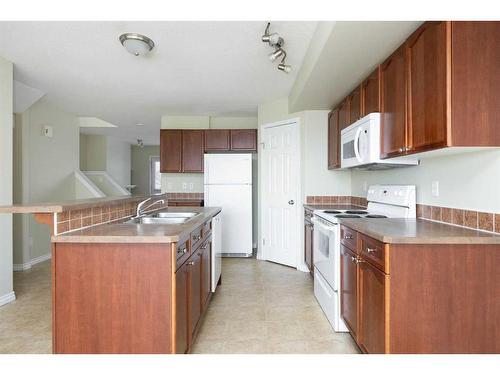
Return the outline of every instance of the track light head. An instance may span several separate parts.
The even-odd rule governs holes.
[[[290,73],[292,69],[293,68],[289,65],[283,64],[285,63],[281,63],[278,65],[278,69],[286,73]]]
[[[279,48],[274,51],[274,52],[269,55],[269,59],[272,61],[274,61],[282,56],[286,56],[286,54],[283,49]]]

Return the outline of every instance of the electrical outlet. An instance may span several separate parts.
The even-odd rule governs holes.
[[[188,183],[184,182],[182,184],[182,189],[185,190],[187,189],[187,184]]]
[[[193,190],[194,188],[194,183],[190,182],[192,183],[189,183],[189,190]]]
[[[432,181],[432,196],[438,197],[439,195],[439,181]]]
[[[43,126],[43,134],[45,137],[52,138],[53,136],[53,128],[50,126]]]

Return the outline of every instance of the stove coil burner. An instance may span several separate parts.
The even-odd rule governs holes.
[[[337,218],[361,218],[361,216],[352,214],[340,214],[335,216]]]
[[[388,217],[384,215],[374,214],[368,214],[370,215],[366,215],[365,218],[386,218]]]
[[[359,215],[364,214],[368,214],[368,212],[364,210],[348,210],[344,212],[347,214],[357,214]]]
[[[341,212],[342,211],[332,210],[327,210],[323,211],[324,213],[329,214],[340,214]]]

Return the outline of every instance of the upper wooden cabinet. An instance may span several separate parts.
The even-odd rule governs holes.
[[[451,23],[447,22],[425,22],[408,40],[406,44],[407,74],[407,88],[408,98],[407,102],[408,124],[408,138],[405,151],[419,151],[446,146],[447,142],[447,132],[449,117],[447,113],[448,104],[447,85],[449,74],[449,65],[447,59],[447,50],[449,50],[451,40],[449,40]]]
[[[339,117],[338,119],[339,113],[338,109],[334,109],[333,111],[329,113],[328,120],[328,169],[335,169],[340,167],[340,140]]]
[[[230,151],[230,131],[226,129],[211,129],[209,130],[205,130],[205,151]]]
[[[349,102],[349,125],[352,124],[361,118],[361,87],[357,87],[349,96],[348,98]]]
[[[344,129],[350,125],[350,115],[349,102],[349,98],[346,98],[338,107],[338,117],[339,129],[340,131]]]
[[[386,157],[399,154],[403,152],[406,145],[407,134],[406,133],[406,90],[405,67],[405,48],[402,46],[382,64],[380,70],[381,92],[381,157]]]
[[[160,130],[160,169],[162,173],[175,173],[182,172],[182,130]]]
[[[204,130],[182,130],[182,172],[191,173],[203,172],[204,166]]]
[[[257,129],[237,129],[230,131],[230,149],[233,151],[256,151],[257,147]]]
[[[363,117],[370,113],[380,112],[380,67],[379,67],[363,81],[361,86],[361,90],[362,112],[361,117]]]

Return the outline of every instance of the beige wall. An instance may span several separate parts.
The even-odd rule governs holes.
[[[16,203],[28,203],[59,200],[72,200],[75,196],[74,170],[79,168],[79,133],[77,117],[62,111],[49,104],[46,98],[42,98],[26,111],[15,117],[15,145],[22,144],[21,150],[15,150],[15,168],[21,175],[15,179]],[[15,264],[27,263],[32,259],[50,254],[50,230],[48,226],[37,223],[31,215],[24,215],[16,220],[14,229],[15,237],[14,250]],[[48,138],[42,135],[42,128],[45,124],[53,127],[53,138]]]
[[[159,157],[160,153],[160,149],[159,146],[145,146],[142,148],[132,144],[131,149],[131,158],[132,178],[131,183],[136,186],[132,193],[135,195],[146,195],[150,193],[149,178],[150,180],[150,158],[154,156]]]
[[[83,171],[106,171],[107,167],[107,141],[106,136],[100,135],[80,134],[80,146],[85,148],[80,151],[80,169]]]
[[[6,60],[0,58],[0,205],[11,205],[13,200],[13,64]],[[13,237],[12,233],[13,227],[11,214],[0,214],[0,304],[6,303],[14,298],[13,289],[13,279],[12,275],[13,265]]]

